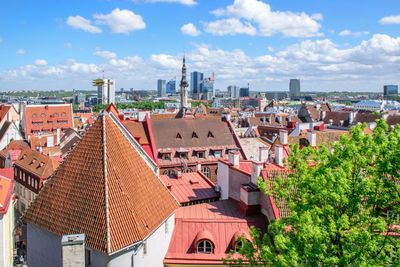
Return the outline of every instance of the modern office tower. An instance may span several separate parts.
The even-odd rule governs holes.
[[[157,87],[158,97],[165,97],[166,95],[166,80],[161,80],[160,78],[157,82]]]
[[[250,93],[249,92],[249,87],[243,87],[245,88],[240,88],[239,93],[239,97],[249,97]]]
[[[398,85],[384,85],[384,99],[393,99],[397,97],[398,95]]]
[[[168,81],[166,85],[166,93],[169,94],[176,94],[176,80],[174,79],[169,81]]]
[[[97,79],[93,81],[93,85],[98,87],[97,88],[98,97],[97,102],[99,104],[106,104],[115,103],[115,80],[107,79]]]
[[[233,85],[231,85],[227,87],[228,92],[228,96],[232,98],[238,98],[239,96],[239,90],[240,90],[239,86]]]
[[[291,100],[299,100],[300,98],[300,80],[298,79],[291,79],[290,81],[289,88],[290,96]]]
[[[201,98],[201,94],[203,91],[202,85],[204,77],[204,74],[200,72],[194,71],[195,72],[191,72],[190,87],[191,92],[193,100],[194,99],[199,99]]]

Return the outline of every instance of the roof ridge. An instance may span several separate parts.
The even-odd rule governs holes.
[[[104,182],[105,190],[104,188],[105,200],[105,205],[106,225],[106,235],[107,249],[107,253],[110,254],[111,250],[110,226],[109,211],[108,187],[108,179],[107,160],[107,156],[106,151],[107,153],[106,144],[106,122],[105,113],[104,113],[100,116],[102,116],[102,124],[103,152],[103,162],[104,170],[103,168],[104,174]]]

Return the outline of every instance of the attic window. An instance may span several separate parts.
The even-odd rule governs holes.
[[[211,241],[207,240],[201,240],[197,245],[197,252],[200,253],[209,254],[213,253],[213,245]]]
[[[208,133],[208,136],[206,137],[210,137],[214,138],[214,136],[210,130]]]
[[[30,165],[35,163],[36,161],[36,159],[32,159],[31,163],[30,164]]]
[[[193,132],[192,134],[192,138],[198,138],[198,137],[196,133],[197,132]]]
[[[182,139],[181,135],[179,134],[181,133],[177,133],[176,138],[178,139]]]

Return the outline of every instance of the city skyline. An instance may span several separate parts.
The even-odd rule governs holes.
[[[250,90],[260,91],[289,90],[289,79],[300,78],[302,91],[318,90],[323,91],[341,90],[382,92],[384,84],[399,84],[400,59],[400,13],[400,3],[393,1],[364,1],[363,5],[345,2],[311,4],[304,0],[295,2],[289,1],[230,0],[216,1],[176,0],[94,1],[83,3],[72,1],[59,1],[56,6],[50,1],[17,1],[6,1],[0,13],[0,90],[31,89],[92,89],[91,80],[102,77],[102,70],[107,78],[116,79],[116,88],[155,89],[156,81],[176,76],[179,81],[182,56],[186,53],[188,73],[195,71],[216,74],[215,88],[225,90],[227,86],[233,84],[243,87],[250,83]]]

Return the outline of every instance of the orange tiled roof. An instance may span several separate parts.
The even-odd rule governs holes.
[[[0,175],[0,214],[4,214],[7,213],[7,212],[11,198],[14,186],[14,180]]]
[[[32,133],[32,131],[52,131],[59,128],[73,128],[73,123],[72,108],[71,104],[59,104],[55,105],[30,105],[26,106],[25,111],[25,133],[26,137]]]
[[[19,167],[24,169],[29,172],[36,175],[41,178],[46,179],[55,171],[59,164],[58,161],[48,156],[36,151],[29,148],[25,148],[20,154],[18,159],[14,164]]]
[[[28,143],[22,140],[12,140],[2,151],[1,149],[0,156],[3,158],[5,158],[7,154],[10,150],[22,150],[29,147]]]
[[[128,139],[119,120],[113,114],[105,113],[100,116],[46,184],[39,195],[27,211],[25,218],[29,223],[35,224],[49,231],[58,235],[73,233],[85,233],[87,245],[96,250],[111,254],[144,239],[150,234],[167,218],[173,213],[178,204],[143,158],[137,148],[138,144],[133,139]]]
[[[11,108],[11,106],[4,105],[0,105],[0,121],[4,120],[3,119]]]

